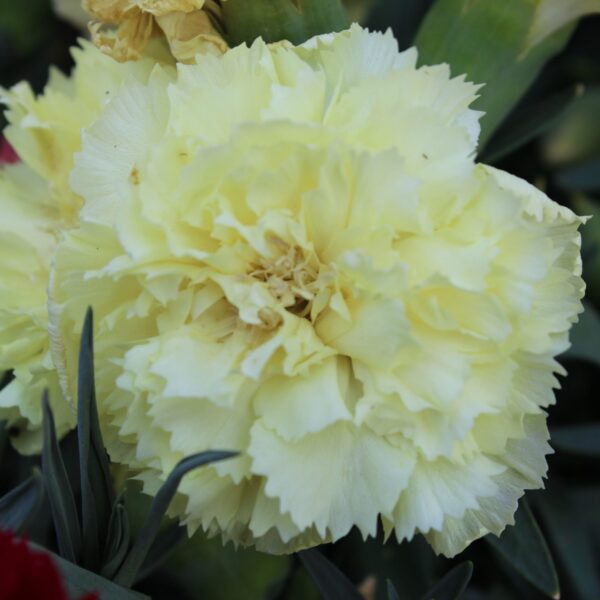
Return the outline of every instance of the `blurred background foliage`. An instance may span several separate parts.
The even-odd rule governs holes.
[[[418,599],[447,571],[466,560],[474,562],[474,574],[463,597],[468,600],[506,600],[557,597],[556,581],[558,577],[562,597],[568,600],[599,600],[600,596],[600,407],[598,400],[600,376],[600,108],[600,4],[595,0],[346,0],[352,18],[377,29],[392,28],[402,48],[417,43],[422,63],[449,62],[454,74],[468,73],[468,79],[486,84],[475,107],[485,111],[480,158],[536,184],[554,199],[583,214],[595,216],[583,230],[583,269],[588,288],[586,310],[572,334],[573,347],[560,359],[569,371],[550,414],[553,448],[547,490],[527,494],[528,507],[521,506],[517,527],[508,529],[499,542],[479,540],[453,561],[437,557],[420,537],[402,545],[377,539],[364,542],[356,532],[323,551],[356,585],[367,600],[387,598],[386,579],[393,581],[400,600]],[[321,596],[296,556],[276,557],[231,547],[198,534],[180,544],[160,569],[137,588],[156,599],[265,600],[313,600]],[[69,49],[82,34],[85,17],[78,9],[78,0],[41,0],[0,0],[0,85],[6,87],[25,79],[41,92],[51,65],[68,73],[71,63]],[[0,428],[0,495],[28,476],[37,460],[18,456],[7,443],[9,432]],[[126,503],[134,529],[140,526],[139,517],[147,512],[150,500],[139,493],[137,486],[129,482]],[[28,533],[33,541],[52,546],[48,511],[42,511]],[[64,454],[74,459],[66,468],[75,476],[77,443],[72,434],[62,442]]]

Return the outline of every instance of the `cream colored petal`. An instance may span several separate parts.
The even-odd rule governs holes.
[[[41,398],[44,391],[48,391],[50,403],[55,422],[56,432],[59,439],[74,428],[76,423],[75,409],[65,400],[60,387],[56,373],[40,364],[34,364],[23,372],[18,373],[12,381],[0,391],[0,420],[7,419],[8,425],[11,430],[11,442],[19,452],[26,455],[37,454],[41,452],[43,438],[42,431],[42,421]]]
[[[338,421],[352,419],[345,401],[349,385],[350,367],[347,359],[331,357],[302,374],[292,378],[279,375],[267,379],[261,384],[254,398],[254,404],[257,416],[261,417],[267,427],[275,431],[286,440],[297,440],[308,434],[319,431]]]
[[[373,535],[377,527],[377,514],[382,513],[388,515],[406,484],[414,465],[414,457],[410,449],[395,447],[366,429],[361,429],[342,423],[336,424],[316,434],[309,435],[296,442],[286,442],[259,422],[253,427],[249,453],[253,459],[252,471],[267,477],[266,495],[280,499],[282,511],[289,512],[296,525],[303,529],[313,524],[322,537],[329,530],[335,540],[347,533],[355,523],[364,535]]]
[[[303,48],[321,48],[320,52],[312,52],[308,59],[318,61],[322,63],[332,87],[341,82],[342,89],[348,89],[358,82],[371,77],[383,77],[393,70],[407,69],[414,68],[417,58],[416,50],[412,48],[402,53],[398,52],[398,45],[390,29],[385,33],[371,33],[355,24],[347,31],[331,37],[316,38],[307,42]]]
[[[260,111],[268,105],[270,97],[270,87],[275,76],[272,60],[264,43],[258,39],[249,51],[241,46],[228,52],[221,58],[208,54],[200,55],[196,66],[180,64],[178,68],[178,85],[169,90],[172,110],[170,124],[175,133],[185,136],[195,136],[212,143],[218,143],[227,139],[236,125],[245,121],[259,121]],[[252,94],[245,93],[250,89],[254,90]],[[200,112],[196,109],[200,106],[204,107]]]
[[[498,484],[494,478],[507,470],[503,466],[480,455],[465,463],[454,463],[444,458],[432,462],[420,461],[416,464],[412,475],[394,511],[395,531],[398,540],[410,539],[418,532],[426,533],[432,530],[441,531],[446,517],[462,518],[467,509],[479,508],[479,498],[491,497],[498,493]]]
[[[208,399],[218,405],[231,406],[240,388],[246,379],[239,373],[238,365],[245,348],[244,340],[241,335],[230,338],[228,342],[222,343],[206,339],[189,329],[165,341],[162,345],[159,357],[155,360],[150,370],[154,374],[162,376],[166,384],[162,394],[166,398],[175,397]]]
[[[71,186],[85,201],[81,214],[83,219],[114,226],[119,207],[134,193],[139,181],[139,166],[149,148],[159,139],[164,130],[166,117],[166,96],[162,90],[167,76],[158,71],[153,78],[154,86],[149,94],[147,87],[133,81],[129,82],[107,106],[102,117],[82,133],[82,151],[76,155],[74,169],[71,175]],[[127,231],[120,234],[127,242]]]
[[[350,321],[345,320],[332,310],[325,311],[316,324],[316,332],[324,343],[334,348],[340,353],[374,367],[386,369],[394,365],[400,353],[408,351],[414,343],[410,335],[410,325],[405,315],[403,303],[396,299],[367,299],[356,301],[349,301],[348,306],[351,317]]]
[[[506,526],[514,524],[514,515],[517,509],[519,499],[527,489],[535,489],[543,486],[542,479],[547,473],[546,455],[552,452],[547,442],[548,436],[544,414],[526,417],[522,438],[509,439],[503,454],[494,458],[509,466],[504,472],[496,476],[497,492],[492,496],[480,498],[478,507],[468,509],[462,519],[457,519],[450,516],[445,519],[443,526],[439,531],[432,531],[426,536],[436,552],[452,557],[461,551],[473,541],[489,533],[500,535]]]

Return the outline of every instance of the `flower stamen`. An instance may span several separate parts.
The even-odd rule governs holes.
[[[269,240],[275,246],[283,251],[276,259],[260,257],[255,263],[251,264],[249,274],[253,278],[265,283],[270,293],[290,312],[304,318],[310,318],[312,305],[314,299],[324,287],[328,287],[334,278],[332,268],[322,265],[314,252],[309,252],[297,245],[290,245],[277,238]]]

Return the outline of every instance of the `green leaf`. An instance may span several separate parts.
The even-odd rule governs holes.
[[[507,527],[499,538],[492,535],[486,536],[485,540],[518,572],[532,585],[550,598],[560,598],[560,592],[558,578],[552,557],[542,533],[526,501],[522,499],[518,510],[515,516],[515,525]]]
[[[111,579],[115,576],[124,560],[131,543],[131,534],[128,515],[119,497],[116,502],[110,520],[107,541],[110,545],[107,545],[106,556],[101,572],[102,576]]]
[[[580,164],[600,154],[600,86],[586,84],[586,88],[583,94],[575,100],[562,121],[550,132],[546,135],[542,149],[544,162],[553,168]]]
[[[326,600],[362,600],[362,596],[358,592],[356,588],[342,572],[316,549],[302,551],[297,553],[298,556],[311,576],[323,598]]]
[[[343,2],[348,14],[348,18],[353,22],[357,22],[364,23],[367,19],[369,14],[372,9],[375,0],[343,0]],[[388,21],[388,26],[390,25],[390,21]]]
[[[592,304],[584,301],[584,312],[579,315],[579,321],[571,328],[570,337],[571,347],[564,353],[563,357],[587,360],[600,366],[600,316]],[[598,259],[600,259],[600,241],[596,250],[599,254]],[[586,243],[584,242],[584,256],[585,254]],[[584,241],[587,240],[584,234]]]
[[[453,75],[466,74],[470,81],[487,84],[480,91],[480,98],[474,103],[473,107],[486,113],[481,120],[482,130],[479,144],[483,147],[500,124],[527,90],[547,61],[564,47],[573,29],[573,25],[569,25],[544,38],[532,48],[527,47],[529,33],[535,14],[535,3],[530,0],[505,0],[492,2],[488,0],[438,0],[429,12],[421,25],[416,40],[422,64],[450,63]]]
[[[87,593],[96,592],[102,600],[151,600],[148,596],[124,588],[88,570],[82,568],[58,556],[35,544],[31,543],[29,545],[35,550],[50,555],[52,559],[60,571],[67,588],[70,597],[77,598]]]
[[[0,499],[0,529],[9,530],[16,534],[20,534],[26,531],[28,524],[38,511],[43,501],[44,488],[41,473],[36,468],[31,477],[9,492]]]
[[[81,533],[74,496],[67,474],[57,440],[53,416],[49,404],[47,390],[42,396],[43,424],[42,474],[49,501],[59,549],[61,555],[72,563],[77,563],[81,553]]]
[[[50,8],[46,0],[28,0],[26,11],[20,2],[0,2],[0,31],[6,33],[15,47],[19,56],[23,56],[33,51],[43,40],[47,33],[48,22],[51,17]]]
[[[535,0],[536,7],[533,22],[530,27],[525,46],[526,50],[532,48],[548,36],[570,22],[583,16],[594,13],[600,13],[600,0]]]
[[[556,126],[572,105],[574,101],[584,90],[579,86],[574,89],[554,95],[533,106],[529,106],[515,113],[510,120],[490,142],[481,157],[481,161],[487,163],[493,163],[528,143]]]
[[[115,578],[115,582],[126,587],[130,587],[134,583],[139,572],[159,531],[161,521],[167,510],[169,505],[175,494],[183,476],[192,470],[205,465],[237,456],[238,452],[224,451],[207,451],[186,458],[180,461],[171,473],[154,498],[149,514],[139,534],[137,539]]]
[[[169,559],[166,567],[185,597],[191,600],[229,600],[233,599],[248,600],[264,600],[278,597],[271,593],[286,577],[289,573],[291,557],[287,555],[272,555],[260,552],[250,548],[235,548],[231,543],[224,546],[219,536],[208,539],[205,533],[199,530],[192,536],[183,540],[175,549]],[[320,597],[309,579],[309,591],[303,590],[297,600],[316,600]],[[140,510],[137,505],[146,503],[147,496],[141,494],[136,502],[133,494],[128,492],[128,505],[134,510]],[[298,569],[295,576],[305,575],[304,569]]]
[[[340,0],[251,0],[228,0],[223,6],[223,16],[228,42],[233,46],[243,43],[252,44],[256,38],[262,37],[267,43],[288,40],[295,44],[299,44],[316,35],[346,29],[349,24],[347,15]]]
[[[93,350],[93,314],[90,307],[86,314],[80,342],[78,378],[78,421],[77,428],[80,468],[83,557],[83,565],[94,570],[98,570],[102,551],[101,538],[109,529],[109,521],[114,500],[114,492],[109,470],[109,465],[100,430],[95,393]]]
[[[397,591],[392,583],[388,578],[386,587],[387,587],[388,600],[399,600],[399,597]]]
[[[551,442],[558,450],[577,455],[600,458],[600,423],[556,427],[551,430]]]
[[[560,186],[567,190],[586,192],[600,192],[600,158],[596,158],[575,166],[567,168],[558,173],[557,180]]]
[[[473,563],[468,561],[458,565],[452,569],[427,592],[422,598],[422,600],[458,600],[464,592],[472,576],[473,570]]]

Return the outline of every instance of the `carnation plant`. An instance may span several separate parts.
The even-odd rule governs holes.
[[[509,158],[564,117],[586,92],[579,84],[537,106],[522,98],[545,64],[565,47],[579,18],[599,9],[593,4],[511,0],[505,4],[454,0],[400,6],[370,3],[373,22],[400,20],[416,46],[402,42],[403,26],[382,33],[353,23],[340,0],[85,0],[91,41],[78,41],[69,76],[55,70],[41,95],[24,82],[0,90],[7,121],[0,170],[0,276],[0,368],[7,373],[0,394],[0,416],[18,453],[41,458],[41,468],[0,500],[0,524],[17,534],[30,533],[34,552],[52,552],[68,583],[117,597],[149,592],[177,560],[199,561],[207,537],[221,556],[231,546],[270,565],[282,565],[255,597],[310,597],[309,575],[324,598],[458,598],[469,587],[479,547],[499,565],[519,594],[560,595],[555,563],[539,523],[561,518],[543,490],[553,449],[546,419],[566,369],[559,356],[570,349],[570,333],[585,308],[580,229],[595,207],[587,197],[565,193],[579,172],[566,170],[557,186],[515,174]],[[374,564],[356,576],[344,547],[383,557],[387,548],[430,574],[414,585]],[[570,355],[598,360],[594,344],[577,341],[595,327],[587,310]],[[581,453],[580,431],[558,430],[556,443]],[[166,515],[174,521],[158,534]]]

